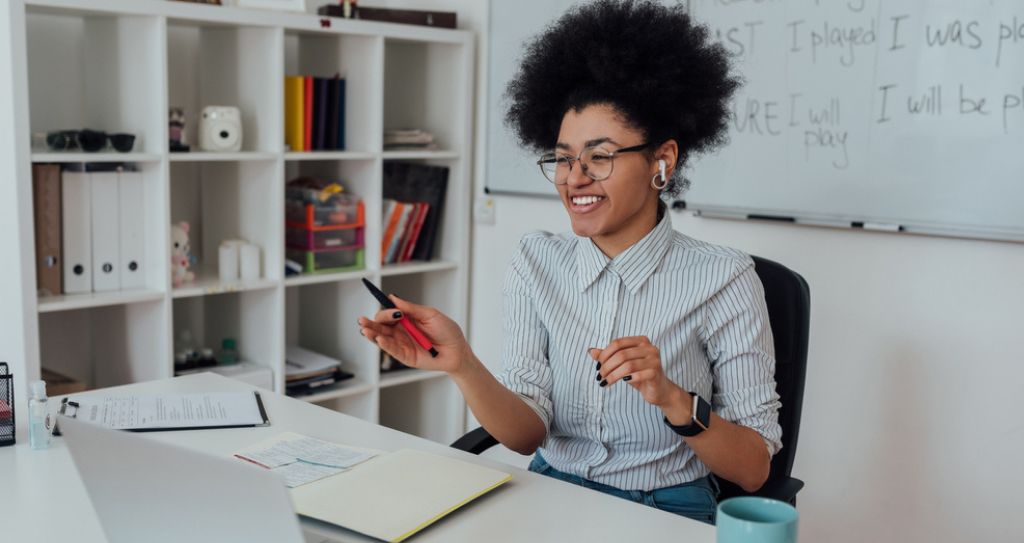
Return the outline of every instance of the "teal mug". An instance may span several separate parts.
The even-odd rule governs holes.
[[[797,543],[798,512],[793,506],[778,500],[748,496],[728,499],[719,504],[717,514],[717,543]]]

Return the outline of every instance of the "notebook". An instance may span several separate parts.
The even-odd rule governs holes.
[[[456,459],[413,450],[400,450],[373,458],[349,470],[291,490],[295,510],[301,515],[332,524],[379,539],[396,543],[405,540],[455,510],[512,479],[510,474]]]

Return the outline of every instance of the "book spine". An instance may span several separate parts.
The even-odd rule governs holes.
[[[304,113],[303,136],[303,151],[311,151],[313,120],[313,78],[307,76],[302,78],[304,87],[304,94],[303,109]]]

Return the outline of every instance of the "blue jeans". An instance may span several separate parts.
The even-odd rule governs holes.
[[[530,471],[608,494],[713,525],[716,518],[718,485],[711,475],[684,484],[647,491],[635,490],[623,490],[556,470],[547,463],[539,453],[535,453],[534,457],[529,466]]]

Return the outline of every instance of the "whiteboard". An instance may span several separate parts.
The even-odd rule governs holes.
[[[733,102],[729,144],[715,154],[695,159],[689,173],[694,188],[685,197],[688,207],[710,214],[767,215],[808,223],[845,224],[864,222],[901,227],[905,231],[1003,239],[1024,239],[1024,1],[1009,0],[693,0],[692,11],[735,56],[737,69],[746,82]]]

